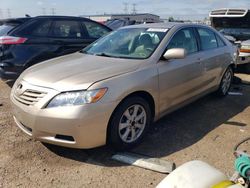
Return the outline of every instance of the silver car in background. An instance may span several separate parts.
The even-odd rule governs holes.
[[[19,128],[32,137],[43,142],[74,148],[91,148],[107,144],[111,144],[115,148],[121,150],[130,148],[141,142],[150,124],[165,115],[207,94],[215,91],[222,96],[227,95],[232,80],[236,57],[236,49],[220,33],[209,27],[200,25],[169,23],[160,23],[158,24],[148,24],[125,27],[111,33],[95,42],[80,52],[50,60],[27,69],[19,78],[14,85],[11,94],[13,109],[14,119]]]

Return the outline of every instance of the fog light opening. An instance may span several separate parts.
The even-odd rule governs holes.
[[[74,142],[75,141],[73,137],[72,136],[62,135],[57,134],[55,137],[57,139],[68,141]]]

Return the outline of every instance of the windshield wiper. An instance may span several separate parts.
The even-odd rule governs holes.
[[[106,53],[102,52],[103,53],[98,53],[92,55],[107,57],[115,57],[113,56],[112,56]]]

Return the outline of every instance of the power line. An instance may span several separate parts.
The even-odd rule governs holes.
[[[46,15],[46,8],[42,8],[42,14],[45,15]]]
[[[128,14],[128,5],[130,5],[126,2],[124,2],[123,5],[124,5],[124,9],[123,9],[125,14]]]
[[[11,18],[11,11],[8,7],[7,12],[8,18]]]
[[[136,14],[137,12],[137,8],[136,10],[137,5],[138,4],[134,3],[131,5],[133,6],[132,10],[132,14]]]
[[[56,14],[56,9],[55,8],[51,8],[51,12],[53,16],[54,15]]]
[[[0,19],[3,19],[3,13],[1,8],[0,11]]]

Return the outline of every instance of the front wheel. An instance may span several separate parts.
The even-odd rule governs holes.
[[[222,78],[219,88],[217,92],[220,96],[226,96],[228,93],[230,89],[232,83],[233,77],[233,71],[231,67],[228,67]]]
[[[116,150],[126,150],[131,148],[141,142],[151,122],[152,117],[151,116],[151,112],[149,104],[141,97],[131,97],[122,102],[118,107],[112,116],[110,123],[109,128],[108,136],[109,142]]]

